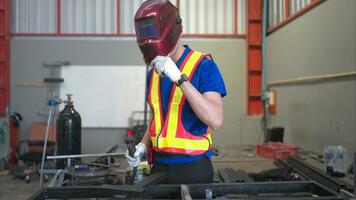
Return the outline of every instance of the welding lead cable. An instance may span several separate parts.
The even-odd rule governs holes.
[[[50,125],[52,114],[54,107],[55,106],[50,105],[49,113],[48,118],[46,130],[45,134],[45,138],[43,148],[42,158],[41,162],[40,177],[40,188],[44,187],[43,186],[43,173],[45,160],[46,150],[48,138],[49,127]]]

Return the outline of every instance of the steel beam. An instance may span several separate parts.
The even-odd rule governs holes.
[[[286,182],[263,182],[241,183],[200,184],[186,185],[187,189],[184,194],[190,194],[191,198],[195,198],[206,199],[206,190],[210,190],[214,197],[240,195],[241,199],[269,199],[297,199],[312,199],[316,200],[320,199],[325,200],[342,200],[336,194],[327,190],[325,192],[323,187],[312,181],[290,181]],[[40,190],[30,198],[31,200],[54,199],[93,198],[102,198],[143,199],[164,199],[181,198],[182,190],[182,185],[155,185],[147,187],[142,191],[130,188],[132,186],[101,186],[97,187],[93,186],[79,187],[69,187],[47,188]]]
[[[250,195],[269,194],[277,193],[281,194],[290,195],[294,193],[303,192],[309,192],[319,196],[328,197],[333,197],[338,196],[330,191],[325,191],[317,184],[312,181],[288,181],[286,182],[263,182],[241,183],[226,183],[204,184],[196,184],[188,185],[189,192],[192,198],[205,198],[206,192],[207,189],[211,190],[214,196],[223,196],[229,194],[244,194],[248,196]],[[181,190],[180,185],[158,185],[154,186],[148,187],[142,195],[143,198],[160,198],[165,197],[172,198],[178,198]],[[323,190],[322,194],[316,193]]]
[[[295,169],[297,173],[310,180],[313,180],[330,189],[336,192],[340,190],[340,189],[344,189],[348,190],[353,189],[351,185],[341,180],[335,178],[327,174],[323,171],[311,165],[304,162],[298,158],[294,157],[291,157],[286,160],[287,164]]]

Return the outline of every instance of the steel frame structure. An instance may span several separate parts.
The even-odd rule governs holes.
[[[351,185],[330,176],[316,168],[295,157],[292,157],[285,161],[275,161],[276,165],[293,171],[302,177],[302,180],[298,181],[253,182],[252,179],[246,178],[246,173],[239,173],[235,172],[231,169],[226,169],[223,178],[224,183],[204,184],[178,185],[155,185],[166,177],[166,173],[155,173],[147,177],[140,182],[134,185],[117,185],[62,187],[52,187],[42,188],[30,197],[31,200],[53,199],[102,198],[129,199],[210,199],[213,197],[217,199],[221,198],[244,199],[271,199],[275,200],[281,199],[292,200],[306,199],[339,200],[344,199],[348,200],[355,199],[355,195],[351,194],[353,188]],[[235,182],[243,178],[245,182]]]
[[[298,181],[292,182],[264,182],[242,183],[226,183],[202,184],[184,185],[184,188],[180,185],[155,185],[142,188],[131,186],[106,186],[66,187],[62,187],[44,188],[35,193],[29,200],[56,199],[99,198],[132,199],[178,199],[182,198],[182,189],[186,188],[184,193],[185,197],[188,195],[193,199],[205,199],[208,190],[216,198],[224,197],[244,199],[290,199],[297,200],[301,199],[328,200],[340,200],[342,198],[332,191],[313,181]]]

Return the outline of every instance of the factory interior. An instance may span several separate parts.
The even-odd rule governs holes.
[[[356,0],[0,0],[0,200],[85,199],[263,199],[268,200],[291,199],[356,200]]]

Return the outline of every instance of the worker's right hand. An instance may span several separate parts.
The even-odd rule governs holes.
[[[176,83],[180,78],[182,74],[177,66],[172,59],[168,56],[157,56],[151,61],[150,66],[154,67],[154,68],[158,74],[162,76],[163,75],[167,76],[172,82]]]
[[[129,154],[129,152],[127,149],[126,154],[127,155],[125,155],[127,159],[128,163],[131,167],[137,167],[141,161],[141,158],[146,151],[146,145],[144,143],[140,142],[140,143],[136,145],[136,150],[132,158]]]

